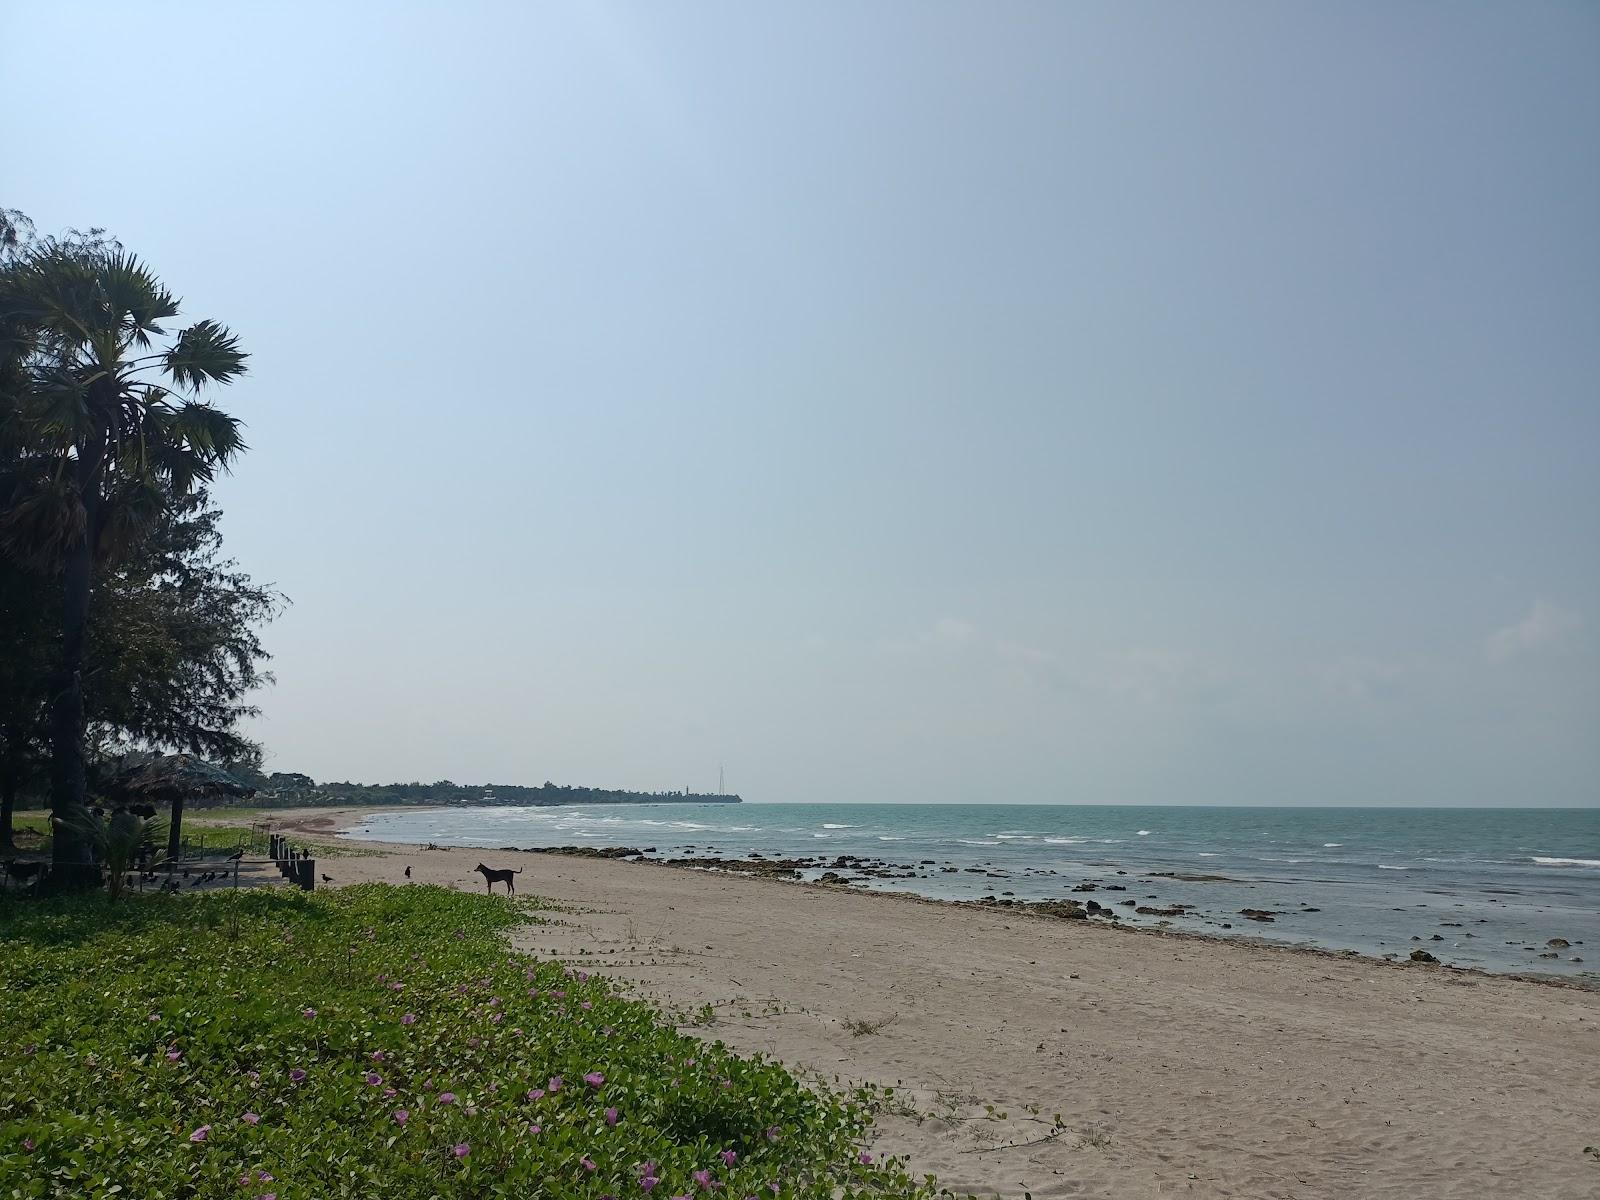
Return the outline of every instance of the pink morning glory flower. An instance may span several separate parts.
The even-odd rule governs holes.
[[[267,1193],[262,1193],[257,1196],[256,1200],[277,1200],[277,1195],[274,1191]]]
[[[297,1083],[304,1081],[308,1075],[303,1069],[295,1068],[290,1071],[289,1077],[292,1082]]]
[[[605,1080],[605,1076],[598,1072],[592,1072],[584,1075],[584,1081],[593,1087],[598,1088],[604,1084]]]
[[[542,1127],[537,1124],[530,1124],[527,1131],[531,1134],[538,1134],[542,1131]]]
[[[460,1159],[467,1157],[470,1153],[470,1144],[466,1143],[460,1143],[453,1146],[453,1154],[455,1158]]]
[[[441,1092],[438,1097],[439,1103],[445,1105],[453,1104],[456,1099],[455,1094],[450,1092]]]
[[[408,1026],[414,1024],[417,1019],[415,1013],[405,1013],[401,1019],[401,1025]]]
[[[693,1173],[693,1178],[698,1185],[702,1188],[709,1189],[711,1186],[711,1175],[709,1170],[702,1170]]]
[[[364,1076],[364,1080],[367,1085],[376,1087],[382,1085],[382,1080],[381,1076],[374,1072],[369,1072]]]
[[[212,1126],[208,1124],[197,1128],[190,1134],[189,1139],[192,1143],[197,1143],[204,1142],[208,1137]]]
[[[384,1098],[392,1098],[397,1095],[396,1089],[392,1087],[385,1087],[383,1093]]]
[[[182,1057],[182,1052],[179,1050],[171,1050],[166,1053],[166,1057],[168,1061],[173,1062],[179,1061]]]
[[[608,1126],[613,1127],[617,1124],[619,1117],[618,1110],[614,1107],[610,1107],[605,1110],[604,1115],[605,1122]]]
[[[258,1180],[261,1182],[269,1182],[274,1181],[274,1175],[267,1171],[263,1170],[258,1173]]]
[[[861,1164],[866,1165],[870,1165],[873,1161],[873,1157],[871,1153],[862,1150],[858,1157]]]
[[[593,1007],[592,1002],[586,1000],[582,1002],[580,1006],[583,1010],[588,1011],[592,1010]]]
[[[731,1150],[722,1151],[720,1156],[725,1165],[730,1167],[734,1165],[738,1157],[736,1152]]]
[[[260,1119],[259,1113],[251,1112],[245,1112],[240,1118],[248,1124],[253,1125],[259,1124]]]
[[[652,1174],[647,1174],[639,1180],[640,1189],[648,1193],[659,1183],[659,1179]]]
[[[315,1018],[317,1015],[317,1010],[312,1007],[307,1007],[302,1010],[302,1014],[306,1019]]]
[[[547,1092],[554,1093],[560,1090],[563,1080],[560,1076],[550,1078],[547,1082]]]
[[[536,1088],[529,1090],[526,1094],[527,1101],[536,1101],[545,1097],[545,1090]]]
[[[393,1120],[398,1124],[404,1125],[409,1119],[409,1111],[405,1109],[396,1109],[393,1114]]]
[[[580,1164],[587,1172],[592,1172],[598,1169],[597,1164],[586,1155],[580,1159]]]
[[[381,1062],[385,1060],[385,1053],[381,1050],[374,1050],[370,1056],[371,1060],[375,1062]]]

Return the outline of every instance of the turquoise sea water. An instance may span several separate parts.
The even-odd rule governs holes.
[[[1132,898],[1142,905],[1193,904],[1195,912],[1172,920],[1173,927],[1403,957],[1419,945],[1447,962],[1493,970],[1600,975],[1600,809],[1421,809],[1150,807],[1029,805],[659,804],[533,808],[472,806],[373,815],[350,837],[469,846],[526,848],[559,845],[655,847],[651,857],[764,855],[778,857],[854,855],[912,869],[912,879],[867,879],[858,885],[952,899],[1012,894],[1016,899],[1093,898],[1109,904]],[[1243,907],[1277,912],[1272,924],[1256,924],[1237,915]],[[1128,892],[1071,893],[1074,884],[1122,884]],[[1220,880],[1179,880],[1158,873],[1223,876]],[[1118,904],[1125,920],[1155,923]],[[1559,936],[1573,944],[1555,951],[1546,942]]]

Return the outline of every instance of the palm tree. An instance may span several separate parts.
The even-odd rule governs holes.
[[[141,261],[101,237],[39,240],[0,269],[0,379],[9,381],[10,398],[0,397],[6,428],[0,430],[0,547],[17,560],[61,577],[63,592],[60,656],[50,689],[51,800],[57,827],[53,855],[58,868],[87,862],[89,846],[81,833],[85,803],[83,660],[89,605],[98,567],[138,543],[167,505],[203,486],[244,447],[236,419],[197,398],[207,383],[225,384],[244,372],[246,356],[229,330],[209,320],[192,324],[169,339],[161,323],[178,314],[180,304]]]

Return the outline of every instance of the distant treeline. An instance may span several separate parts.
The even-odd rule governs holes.
[[[263,774],[231,763],[232,773],[259,789],[254,797],[236,804],[259,808],[360,805],[384,806],[456,804],[530,806],[660,803],[740,803],[740,796],[670,791],[644,792],[560,785],[549,782],[537,787],[498,784],[468,785],[449,781],[396,783],[379,785],[344,782],[318,783],[305,774],[286,772]],[[219,801],[216,806],[226,806],[234,802]]]

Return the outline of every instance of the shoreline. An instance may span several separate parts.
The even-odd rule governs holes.
[[[1600,1086],[1579,1064],[1600,1060],[1600,1008],[1591,989],[1548,981],[1151,928],[1138,940],[1090,921],[1050,919],[1003,908],[693,869],[656,869],[600,858],[361,841],[376,854],[326,860],[333,884],[410,881],[479,891],[475,864],[520,868],[519,890],[554,904],[548,920],[517,935],[518,948],[608,977],[673,1015],[681,1027],[822,1078],[896,1087],[896,1099],[879,1114],[874,1150],[902,1154],[956,1193],[1115,1198],[1150,1196],[1448,1200],[1493,1196],[1588,1197],[1600,1186],[1600,1162],[1583,1151],[1595,1142]],[[371,811],[285,811],[275,825],[323,840]]]
[[[626,848],[592,848],[579,846],[501,847],[439,847],[479,853],[510,853],[615,862],[630,866],[645,864],[685,871],[794,884],[933,905],[984,910],[1047,921],[1063,919],[1037,910],[1037,903],[954,899],[898,889],[857,887],[848,882],[797,878],[771,871],[777,859],[757,864],[711,856],[669,859],[626,856],[620,852]],[[1270,952],[1291,952],[1342,961],[1354,959],[1400,969],[1435,969],[1477,977],[1507,979],[1600,993],[1600,973],[1565,974],[1525,970],[1509,971],[1437,961],[1414,961],[1397,953],[1391,958],[1376,953],[1256,936],[1247,932],[1224,934],[1183,926],[1090,918],[1095,925],[1116,927],[1120,931],[1209,944],[1246,946]],[[280,810],[288,820],[283,830],[311,837],[333,837],[339,841],[389,853],[407,853],[417,844],[346,836],[369,816],[398,812],[449,812],[450,805],[410,806],[345,806]],[[765,869],[741,869],[742,864]]]

